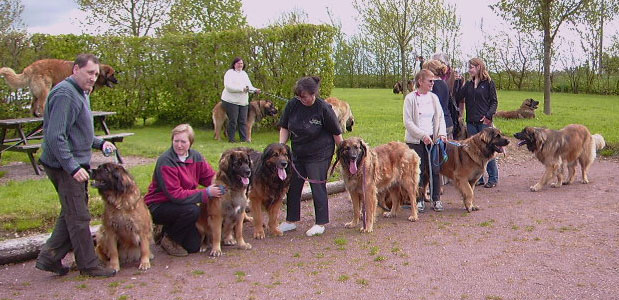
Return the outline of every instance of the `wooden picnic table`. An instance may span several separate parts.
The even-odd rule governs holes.
[[[41,175],[40,169],[34,157],[34,153],[42,146],[40,141],[43,137],[42,131],[43,123],[43,117],[29,117],[25,118],[21,118],[0,120],[0,160],[2,152],[6,151],[25,152],[28,156],[34,170],[37,175]],[[117,114],[116,112],[108,111],[92,111],[93,120],[100,124],[105,134],[97,137],[112,142],[115,146],[117,142],[122,142],[124,137],[133,135],[135,133],[121,133],[111,134],[106,122],[106,116]],[[6,134],[8,130],[15,130],[17,137],[13,138],[6,138]],[[119,163],[124,163],[117,145],[116,157]],[[25,133],[25,127],[29,124],[38,124],[35,128]],[[31,142],[36,141],[35,144]]]

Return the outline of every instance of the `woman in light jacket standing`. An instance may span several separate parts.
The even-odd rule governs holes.
[[[435,161],[428,162],[428,149],[438,145],[434,145],[438,139],[446,141],[446,127],[444,119],[444,114],[439,99],[435,94],[431,92],[434,84],[434,74],[430,71],[426,69],[422,69],[415,77],[415,82],[417,90],[408,94],[405,98],[403,110],[403,119],[406,130],[405,135],[406,144],[419,155],[421,160],[422,186],[425,186],[429,179],[433,181],[431,193],[432,205],[433,210],[439,212],[444,210],[443,206],[440,200],[440,185],[439,174],[440,168],[438,156],[429,158]],[[419,212],[423,212],[426,208],[422,194],[417,201]],[[432,178],[430,178],[430,163],[432,167]]]
[[[232,62],[230,69],[224,74],[224,88],[221,95],[222,103],[228,117],[227,132],[229,142],[236,142],[235,137],[237,126],[242,143],[247,141],[247,133],[246,122],[248,114],[249,92],[256,93],[260,93],[260,89],[255,88],[252,84],[247,74],[244,70],[245,66],[242,58],[236,57]]]

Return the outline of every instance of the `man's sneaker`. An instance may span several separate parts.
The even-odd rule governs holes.
[[[489,182],[485,184],[484,187],[487,188],[492,188],[496,187],[497,183],[495,182]]]
[[[180,257],[189,255],[188,254],[188,252],[180,245],[172,240],[166,235],[164,235],[164,236],[161,240],[161,246],[168,254],[172,256],[176,256]]]
[[[312,226],[306,233],[307,236],[314,236],[323,234],[325,230],[325,227],[321,225],[317,225]]]
[[[67,274],[71,268],[63,266],[60,262],[56,264],[46,264],[39,261],[37,261],[35,265],[35,268],[45,271],[52,272],[58,275],[63,276]]]
[[[437,212],[440,212],[444,210],[444,208],[441,201],[439,200],[433,202],[433,210]]]
[[[425,208],[425,201],[422,199],[418,199],[417,202],[417,206],[418,212],[424,212]]]
[[[282,232],[290,231],[296,229],[296,225],[295,223],[291,223],[284,221],[278,227],[278,229]]]
[[[84,276],[97,277],[111,277],[115,275],[117,271],[113,269],[100,266],[96,266],[98,267],[89,268],[82,270],[80,270],[80,274]]]

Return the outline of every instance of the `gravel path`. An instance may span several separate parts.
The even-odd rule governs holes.
[[[495,189],[476,188],[476,203],[481,207],[480,211],[469,214],[464,211],[462,202],[452,186],[446,186],[443,199],[446,209],[443,213],[423,212],[416,223],[407,222],[407,209],[391,220],[379,217],[372,234],[364,234],[342,227],[353,216],[347,193],[330,196],[331,222],[323,236],[309,238],[303,234],[313,223],[313,209],[310,201],[303,202],[302,217],[298,231],[288,232],[282,237],[257,240],[251,239],[252,225],[245,226],[245,237],[254,247],[250,250],[241,250],[225,247],[223,257],[213,259],[204,254],[195,254],[182,258],[166,256],[158,246],[154,247],[153,267],[145,272],[137,272],[137,265],[124,266],[116,277],[105,279],[84,278],[73,272],[61,278],[34,269],[34,261],[0,267],[0,299],[336,299],[357,299],[361,298],[406,299],[617,299],[619,292],[619,212],[618,192],[619,164],[616,160],[598,159],[591,168],[589,185],[578,183],[558,189],[547,187],[536,194],[528,190],[543,173],[542,165],[524,150],[510,146],[508,156],[500,159],[501,180]]]

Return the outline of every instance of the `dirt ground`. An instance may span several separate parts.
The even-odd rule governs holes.
[[[223,257],[211,258],[204,254],[194,254],[181,258],[167,256],[157,245],[153,247],[155,256],[150,271],[138,272],[136,264],[126,265],[114,278],[102,279],[83,278],[73,271],[63,278],[34,269],[34,261],[0,267],[0,299],[309,299],[355,299],[372,297],[387,299],[617,299],[619,294],[619,194],[619,162],[615,159],[598,159],[591,168],[589,185],[578,183],[558,189],[547,187],[536,194],[528,190],[542,174],[543,167],[531,154],[510,145],[508,156],[499,158],[500,182],[495,189],[476,188],[476,202],[482,210],[468,214],[464,211],[462,201],[452,186],[446,186],[442,198],[446,208],[444,212],[438,213],[431,211],[420,214],[419,221],[412,223],[406,220],[409,211],[405,209],[394,219],[378,218],[374,233],[368,234],[342,227],[352,216],[351,204],[346,192],[330,196],[330,223],[324,236],[306,237],[304,232],[314,223],[312,201],[303,202],[302,219],[296,231],[288,232],[282,237],[268,237],[264,240],[251,239],[252,225],[245,225],[245,238],[254,246],[250,251],[225,247]]]

